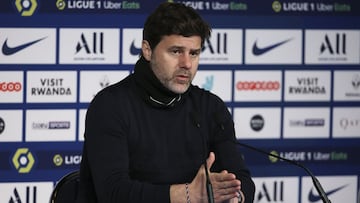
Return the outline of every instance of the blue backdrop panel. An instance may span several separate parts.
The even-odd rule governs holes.
[[[205,43],[204,56],[208,58],[199,66],[199,72],[210,73],[214,79],[209,90],[217,92],[215,87],[223,88],[221,93],[230,92],[229,99],[224,99],[233,115],[239,141],[303,164],[319,177],[326,191],[337,190],[328,194],[332,202],[355,202],[359,195],[360,150],[360,4],[357,0],[333,1],[276,1],[244,0],[240,1],[180,1],[197,9],[214,29],[211,41]],[[68,172],[79,169],[83,140],[82,136],[84,115],[92,96],[100,89],[119,80],[132,71],[135,57],[141,42],[141,29],[146,17],[161,1],[79,0],[7,0],[0,3],[0,202],[11,202],[17,198],[25,202],[47,202],[54,184]],[[306,172],[298,167],[239,146],[256,181],[256,191],[255,202],[320,202],[312,195]],[[257,40],[259,49],[271,44],[289,39],[295,42],[294,47],[268,57],[259,53],[257,57],[252,49],[253,39]],[[277,97],[264,86],[252,82],[276,81],[279,85]],[[241,80],[253,84],[243,93],[253,99],[246,100],[241,96],[237,84]],[[238,74],[259,70],[259,77],[238,78]],[[298,93],[292,96],[289,90],[291,85],[298,87]],[[228,80],[220,79],[220,74],[226,71],[230,74]],[[134,52],[130,52],[130,45],[133,40]],[[300,71],[295,76],[291,76],[291,71]],[[277,128],[268,125],[276,121]],[[261,40],[269,43],[260,45]],[[271,74],[262,77],[263,72]]]

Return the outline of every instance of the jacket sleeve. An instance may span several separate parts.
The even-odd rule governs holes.
[[[129,175],[129,156],[127,142],[127,124],[122,111],[119,107],[122,105],[118,103],[119,100],[115,96],[108,92],[103,92],[98,95],[90,105],[87,112],[86,121],[84,149],[84,154],[86,154],[86,160],[83,160],[87,166],[92,182],[97,202],[116,203],[121,202],[125,203],[140,202],[169,202],[169,191],[170,185],[158,185],[136,181],[131,179]]]

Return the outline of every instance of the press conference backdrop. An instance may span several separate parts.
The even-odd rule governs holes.
[[[197,9],[213,27],[211,39],[205,42],[205,47],[201,54],[201,63],[194,84],[217,94],[224,100],[233,116],[237,137],[240,141],[304,164],[317,176],[333,203],[353,203],[357,201],[359,188],[360,155],[360,6],[358,0],[312,0],[304,1],[221,0],[215,1],[181,1]],[[55,183],[68,172],[79,169],[84,131],[84,119],[89,102],[99,90],[120,80],[130,74],[140,52],[143,24],[146,17],[161,1],[79,0],[2,0],[0,4],[0,145],[0,202],[47,203]],[[321,201],[307,174],[300,168],[248,149],[240,148],[256,182],[255,203],[315,203]]]

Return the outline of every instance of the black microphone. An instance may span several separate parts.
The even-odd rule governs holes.
[[[250,149],[264,154],[270,156],[274,157],[289,163],[294,165],[298,166],[306,171],[308,175],[312,178],[313,184],[318,192],[323,202],[324,203],[331,203],[331,202],[328,198],[322,186],[319,181],[316,177],[308,168],[301,164],[299,162],[284,158],[275,154],[269,153],[265,151],[255,147],[239,142],[237,142],[235,141],[236,144],[243,146]]]
[[[243,146],[250,149],[261,153],[266,155],[274,157],[289,163],[297,166],[305,170],[310,177],[312,178],[313,184],[318,192],[323,202],[324,203],[331,203],[331,202],[328,198],[324,190],[319,181],[313,173],[306,167],[298,162],[288,159],[282,157],[265,151],[255,147],[236,141],[235,140],[235,144]],[[214,115],[214,119],[217,124],[220,128],[220,130],[224,132],[225,128],[224,125],[225,121],[225,118],[218,113],[215,113]],[[222,136],[222,134],[219,135]]]
[[[200,126],[201,128],[199,114],[196,112],[192,112],[191,117],[192,117],[196,127],[200,130],[200,135],[202,139],[203,144],[204,156],[204,165],[206,181],[206,187],[207,193],[208,203],[214,203],[214,198],[212,185],[210,180],[209,175],[208,169],[206,161],[207,157],[206,144],[206,138],[201,131]]]

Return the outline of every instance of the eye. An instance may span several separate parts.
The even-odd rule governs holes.
[[[194,58],[199,56],[200,55],[200,51],[196,50],[198,51],[191,51],[190,53],[191,57],[195,57]]]
[[[170,53],[174,55],[180,55],[182,52],[182,50],[178,48],[173,48],[169,50]]]

